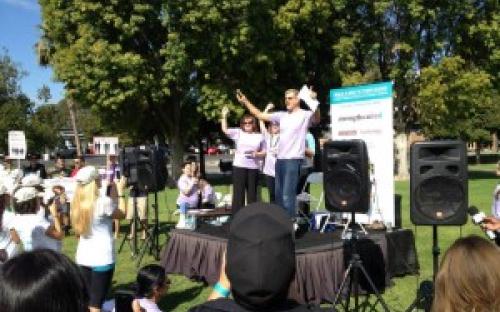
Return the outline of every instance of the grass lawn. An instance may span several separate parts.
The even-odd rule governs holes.
[[[386,290],[383,296],[392,311],[404,311],[414,299],[419,283],[426,279],[432,279],[432,227],[426,226],[417,227],[411,224],[409,213],[409,181],[395,182],[395,189],[397,193],[402,195],[402,216],[403,228],[413,229],[415,235],[418,258],[420,265],[420,276],[409,276],[393,279],[393,285]],[[160,307],[165,311],[185,311],[192,306],[205,301],[211,289],[202,283],[193,282],[183,276],[171,275],[172,285],[167,294],[160,303]],[[470,165],[469,170],[469,205],[475,205],[486,214],[490,214],[490,210],[493,190],[498,180],[494,173],[494,165]],[[135,281],[137,269],[130,253],[130,249],[126,243],[124,248],[117,258],[117,265],[113,280],[113,289],[126,287]],[[462,236],[473,234],[483,235],[479,228],[469,222],[464,226],[442,226],[438,228],[439,246],[442,254],[454,240]],[[171,214],[175,209],[175,200],[177,196],[177,190],[168,189],[158,194],[160,213],[160,222],[162,226],[175,224],[176,218]],[[76,239],[72,236],[65,239],[63,251],[73,259],[76,247]],[[156,262],[151,256],[146,255],[142,261],[142,265]],[[225,185],[217,185],[216,190],[226,193],[228,189]],[[122,220],[122,234],[128,229],[127,222]],[[160,243],[162,247],[166,239],[165,232],[160,236]],[[312,192],[319,195],[320,189],[313,189]],[[121,238],[116,242],[117,246],[121,243]]]

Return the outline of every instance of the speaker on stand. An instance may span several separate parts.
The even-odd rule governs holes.
[[[410,171],[410,219],[414,225],[431,225],[433,230],[433,279],[435,279],[438,270],[440,249],[438,243],[437,225],[457,226],[464,225],[467,220],[468,191],[467,155],[465,142],[457,140],[442,140],[438,141],[417,142],[411,146]],[[420,292],[420,293],[407,311],[417,305],[417,301],[426,302],[424,309],[429,310],[432,299],[432,291]]]
[[[146,239],[140,248],[138,248],[137,239],[137,232],[135,229],[132,241],[131,248],[133,257],[138,255],[137,266],[139,267],[146,250],[149,248],[150,254],[154,254],[155,258],[158,259],[160,250],[159,241],[159,228],[158,213],[157,192],[163,190],[166,184],[168,178],[168,174],[165,156],[161,149],[154,146],[142,146],[138,147],[125,147],[120,154],[120,161],[121,171],[127,179],[127,185],[131,187],[131,194],[134,198],[133,205],[134,213],[131,221],[130,226],[137,230],[139,222],[140,222],[137,209],[137,202],[136,198],[138,193],[154,193],[154,204],[152,205],[154,212],[153,226],[147,230],[147,235]],[[119,248],[120,253],[127,237],[125,236]]]
[[[350,311],[350,298],[353,292],[354,302],[354,311],[359,311],[359,292],[360,284],[367,284],[368,288],[376,297],[375,305],[380,302],[384,311],[390,311],[372,279],[363,265],[357,244],[358,240],[358,232],[356,228],[355,214],[368,212],[370,205],[370,192],[371,186],[369,172],[369,161],[367,148],[364,140],[347,140],[345,141],[330,141],[325,143],[323,150],[323,183],[326,208],[331,212],[342,213],[351,213],[351,219],[347,226],[352,228],[350,234],[344,243],[344,253],[350,253],[345,262],[349,264],[334,300],[334,305],[341,304],[346,311]],[[341,303],[339,299],[345,294],[345,302]],[[346,293],[343,292],[347,285]]]

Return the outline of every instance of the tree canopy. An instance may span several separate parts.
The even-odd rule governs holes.
[[[392,79],[395,86],[395,130],[404,132],[417,125],[434,132],[431,109],[427,114],[421,103],[428,97],[429,75],[437,70],[449,78],[440,81],[466,80],[489,81],[487,88],[497,90],[499,85],[500,35],[499,26],[500,12],[497,0],[465,0],[432,2],[416,0],[377,0],[373,1],[279,0],[264,1],[250,0],[144,0],[140,1],[116,0],[105,2],[86,0],[67,1],[53,0],[40,0],[42,11],[42,37],[37,46],[42,61],[53,67],[57,78],[66,84],[67,96],[99,114],[102,123],[128,132],[139,141],[156,135],[170,139],[177,157],[190,133],[197,133],[200,119],[218,120],[221,106],[229,105],[235,113],[233,118],[240,116],[244,110],[235,102],[234,90],[239,87],[261,108],[269,101],[281,104],[283,90],[307,83],[315,86],[323,103],[327,102],[328,90],[333,87]],[[477,83],[462,85],[464,93],[478,92]],[[493,101],[494,92],[481,92],[485,101]],[[454,61],[460,70],[443,72]]]

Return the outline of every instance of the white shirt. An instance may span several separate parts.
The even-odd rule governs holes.
[[[45,234],[51,223],[40,213],[35,214],[16,214],[10,225],[10,228],[15,230],[19,236],[19,237],[22,242],[24,251],[30,251],[38,249],[50,249],[60,253],[61,249],[61,241],[50,237]]]
[[[145,298],[138,299],[138,301],[141,308],[145,310],[147,312],[162,312],[158,307],[156,303],[149,299]]]
[[[103,266],[113,264],[115,261],[114,240],[112,234],[112,220],[111,216],[116,208],[110,197],[106,197],[101,190],[100,196],[97,200],[95,205],[91,228],[88,235],[81,235],[78,244],[76,255],[76,263],[80,265],[91,267]],[[105,187],[101,188],[105,191]]]
[[[300,109],[293,112],[276,112],[271,114],[270,121],[278,122],[280,126],[280,139],[278,145],[277,159],[304,159],[306,136],[308,127],[311,125],[314,112]]]
[[[6,210],[5,210],[3,214],[2,222],[2,226],[0,229],[0,249],[5,249],[8,255],[9,259],[18,253],[18,245],[11,240],[10,231],[12,223],[15,218],[15,214]]]

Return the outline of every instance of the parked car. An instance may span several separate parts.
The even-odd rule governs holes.
[[[228,145],[222,143],[218,145],[218,149],[220,154],[229,154],[230,149]]]
[[[211,155],[217,155],[219,152],[219,150],[217,146],[209,146],[206,150],[206,154]]]
[[[52,156],[55,158],[56,157],[60,157],[66,159],[72,159],[76,158],[77,154],[77,152],[76,147],[63,147],[59,148],[55,148],[57,149],[54,151]]]

